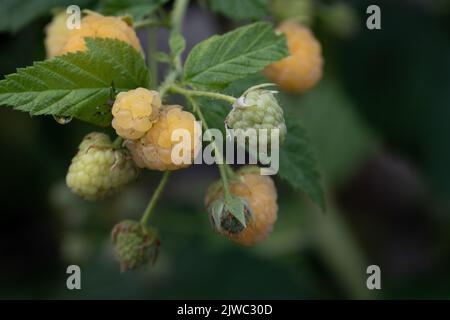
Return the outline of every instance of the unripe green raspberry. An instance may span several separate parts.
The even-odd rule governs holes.
[[[122,148],[116,148],[112,143],[107,135],[100,133],[91,133],[84,138],[80,145],[77,155],[73,158],[66,177],[66,182],[69,188],[76,194],[87,200],[93,201],[103,198],[112,194],[124,185],[133,180],[137,177],[138,171],[127,150]]]
[[[121,222],[114,227],[111,233],[112,241],[114,245],[116,256],[120,263],[122,272],[128,271],[147,264],[155,262],[157,257],[160,243],[158,236],[157,231],[150,228],[147,228],[138,222],[130,220],[126,220]]]
[[[235,134],[238,136],[242,134],[252,135],[252,131],[247,129],[256,129],[253,133],[259,134],[258,129],[267,129],[267,136],[269,143],[270,140],[272,129],[279,129],[279,140],[280,144],[283,142],[287,132],[282,108],[279,105],[274,95],[274,91],[265,90],[260,88],[267,85],[259,85],[251,88],[244,93],[233,106],[233,110],[228,115],[225,121],[227,127],[235,130]]]

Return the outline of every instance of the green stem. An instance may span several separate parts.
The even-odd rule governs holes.
[[[154,59],[154,55],[157,50],[157,33],[155,29],[153,28],[148,28],[147,47],[147,60],[148,66],[150,69],[150,74],[151,76],[150,81],[150,85],[153,86],[157,83],[158,79],[158,69],[157,71],[158,64],[156,59]]]
[[[172,91],[172,92],[181,94],[187,97],[200,96],[212,98],[218,100],[222,100],[230,103],[233,104],[235,103],[237,99],[231,96],[214,92],[204,91],[193,90],[187,89],[184,88],[176,85],[173,85],[168,88]]]
[[[176,32],[181,32],[182,26],[182,25],[187,8],[189,4],[189,0],[176,0],[172,11],[171,18],[171,22],[172,30]]]
[[[227,164],[225,164],[226,166],[225,165],[227,173],[227,174],[229,178],[233,178],[237,175],[236,174],[232,168]]]
[[[230,197],[227,170],[227,164],[225,164],[223,156],[220,151],[218,147],[216,140],[214,144],[215,149],[215,153],[219,163],[217,164],[223,184],[224,191],[225,197]],[[201,122],[204,129],[208,131],[209,127],[203,114],[200,107],[195,100],[190,96],[186,96],[189,101],[192,105],[193,108],[195,112],[198,116]],[[231,170],[231,168],[228,169]]]
[[[221,177],[223,184],[225,198],[226,198],[230,197],[231,193],[230,195],[229,187],[228,178],[226,170],[226,165],[224,164],[218,164],[218,166]]]
[[[359,245],[351,231],[343,213],[336,206],[332,198],[327,198],[327,215],[322,215],[317,212],[317,208],[306,210],[307,215],[305,217],[310,224],[308,230],[312,231],[313,240],[320,256],[334,274],[337,281],[347,290],[350,299],[369,299],[374,297],[374,293],[367,289],[366,284],[367,276],[364,269],[369,265],[362,249]]]
[[[162,101],[164,98],[164,97],[171,86],[173,85],[180,73],[176,70],[171,70],[167,75],[163,82],[158,89]]]
[[[161,21],[153,18],[147,18],[149,19],[142,20],[137,22],[133,24],[133,28],[136,29],[138,29],[146,27],[163,27],[165,26],[164,22]]]
[[[158,201],[161,194],[168,181],[171,172],[169,171],[165,171],[161,179],[157,188],[153,194],[151,199],[148,204],[141,219],[141,224],[145,226],[147,223],[157,202]]]
[[[173,32],[181,33],[182,25],[187,8],[189,4],[189,0],[176,0],[170,18],[171,27]],[[170,71],[165,78],[163,82],[160,86],[158,90],[162,100],[169,89],[175,82],[180,75],[182,71],[181,57],[175,57],[175,68]]]

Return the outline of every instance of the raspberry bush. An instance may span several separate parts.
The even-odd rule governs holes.
[[[139,168],[163,171],[161,179],[139,221],[127,220],[117,223],[111,234],[117,257],[124,271],[155,262],[160,245],[159,234],[155,226],[150,226],[149,221],[160,196],[169,180],[170,172],[194,165],[196,157],[202,154],[201,130],[216,129],[224,131],[231,129],[277,130],[280,142],[273,151],[280,154],[279,176],[297,190],[304,192],[323,209],[325,205],[319,175],[305,131],[289,114],[277,97],[277,91],[302,92],[311,88],[321,79],[323,64],[320,44],[307,27],[299,24],[300,19],[281,23],[278,29],[270,22],[258,22],[244,25],[221,35],[216,35],[195,45],[183,62],[182,55],[187,45],[181,28],[189,0],[174,0],[172,6],[165,1],[154,1],[146,5],[111,6],[109,1],[101,1],[98,12],[84,10],[79,29],[67,30],[65,11],[56,14],[46,30],[47,59],[8,75],[0,83],[0,105],[29,113],[33,116],[53,116],[59,123],[66,124],[74,118],[102,128],[112,127],[116,135],[113,143],[105,133],[93,132],[83,138],[69,167],[65,183],[74,193],[87,200],[98,200],[112,195],[137,178]],[[223,161],[226,156],[219,141],[211,143],[221,179],[211,185],[206,193],[205,206],[215,231],[244,246],[254,245],[266,239],[274,228],[278,213],[277,192],[273,177],[263,176],[258,166],[245,166],[237,171]],[[206,3],[211,10],[236,20],[261,18],[270,7],[263,9],[255,2],[217,0]],[[153,39],[158,28],[169,29],[168,44],[171,52],[158,52]],[[181,130],[190,138],[182,150],[178,150],[179,141],[173,136]],[[298,9],[300,16],[309,15],[310,7],[306,0]],[[168,64],[167,71],[159,81],[157,69],[159,63]],[[137,34],[138,29],[149,37],[145,51]],[[173,156],[176,151],[184,161],[176,161]],[[236,10],[237,5],[246,6],[246,10]],[[269,79],[260,79],[264,73]]]

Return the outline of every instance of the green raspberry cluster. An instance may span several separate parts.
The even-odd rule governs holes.
[[[88,200],[93,201],[103,198],[112,194],[122,186],[133,180],[137,177],[138,171],[127,150],[115,147],[106,134],[94,132],[86,136],[80,144],[78,154],[73,158],[66,177],[66,182],[69,188],[76,194]]]
[[[269,141],[272,129],[279,129],[279,140],[280,144],[283,142],[287,132],[282,108],[279,105],[272,91],[257,88],[255,89],[251,88],[233,105],[233,109],[228,115],[225,121],[227,127],[235,130],[238,137],[241,134],[248,134],[247,129],[267,129],[268,136],[267,137]]]

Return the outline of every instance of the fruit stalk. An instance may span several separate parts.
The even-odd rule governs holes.
[[[153,58],[152,58],[156,52],[157,50],[157,33],[155,29],[151,27],[148,27],[147,30],[148,33],[147,38],[147,63],[148,67],[150,70],[150,86],[155,86],[156,83],[157,85],[158,79],[158,68],[157,60]]]
[[[165,187],[169,179],[171,171],[165,171],[161,179],[157,188],[153,194],[151,199],[148,204],[140,221],[140,223],[144,226],[146,225],[150,217],[155,206],[159,199],[161,194]]]
[[[222,100],[227,102],[233,104],[235,103],[237,99],[231,96],[214,92],[204,91],[192,90],[186,89],[176,85],[172,85],[170,88],[170,91],[181,94],[187,97],[198,96],[200,96],[212,98],[218,100]]]
[[[173,10],[170,17],[171,31],[173,33],[181,33],[182,25],[187,8],[189,4],[189,0],[176,0],[174,6]],[[158,92],[159,90],[161,98],[162,100],[169,89],[174,83],[181,73],[182,69],[181,57],[177,56],[175,59],[175,68],[171,69],[166,76],[163,82],[160,86]]]
[[[217,142],[214,143],[215,150],[215,154],[218,159],[217,163],[223,184],[224,193],[226,198],[229,198],[230,196],[228,180],[227,171],[232,171],[225,162],[221,153],[217,146]],[[186,96],[190,103],[191,103],[195,113],[197,114],[201,122],[204,129],[206,130],[210,129],[204,117],[200,107],[195,100],[190,96]]]

